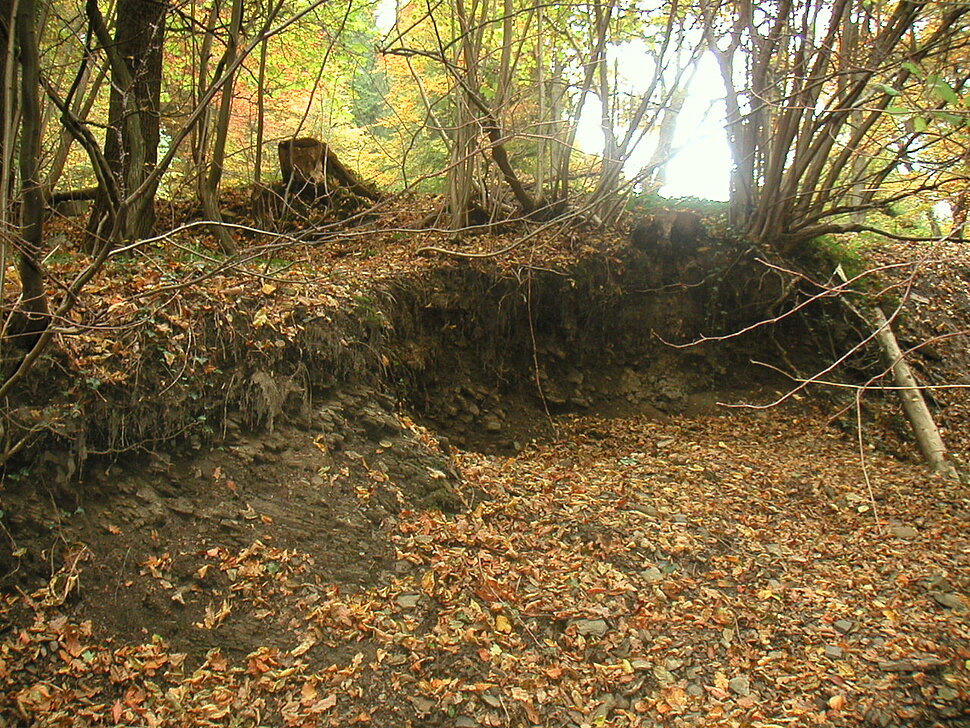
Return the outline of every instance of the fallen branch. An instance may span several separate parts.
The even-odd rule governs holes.
[[[958,477],[955,467],[946,459],[946,449],[939,431],[927,406],[921,391],[901,351],[889,323],[881,309],[877,306],[872,309],[872,316],[876,329],[875,338],[893,374],[905,414],[912,428],[919,447],[928,465],[933,471],[954,478]]]

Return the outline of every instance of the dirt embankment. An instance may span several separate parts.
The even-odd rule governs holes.
[[[51,527],[51,505],[67,522],[92,509],[94,500],[121,498],[136,528],[152,534],[152,519],[138,512],[180,514],[174,523],[206,513],[213,488],[218,500],[214,523],[242,514],[222,481],[265,483],[277,477],[319,486],[323,457],[327,472],[382,473],[401,490],[394,497],[375,495],[384,516],[362,515],[376,529],[393,509],[428,506],[458,509],[462,499],[447,460],[452,447],[510,454],[555,431],[551,416],[567,412],[613,414],[646,412],[654,416],[703,411],[722,397],[755,398],[778,377],[749,363],[752,357],[781,364],[794,353],[817,359],[818,331],[809,313],[733,338],[678,349],[710,333],[739,330],[776,312],[792,295],[783,277],[766,272],[750,252],[727,243],[695,245],[679,258],[631,249],[586,256],[558,269],[489,263],[439,262],[335,290],[287,282],[188,289],[178,301],[128,314],[142,325],[125,328],[112,340],[90,340],[47,361],[48,386],[21,391],[22,402],[32,397],[51,424],[19,464],[8,469],[4,495],[6,537],[0,559],[10,585],[48,576],[73,558],[61,523]],[[261,453],[258,460],[295,467],[295,475],[229,474],[249,447]],[[438,436],[410,436],[408,448],[388,446],[398,434],[411,432],[407,412]],[[440,481],[412,472],[410,462],[425,458]],[[93,367],[88,377],[71,379],[72,367]],[[147,466],[154,486],[139,486]],[[359,507],[352,497],[342,506],[349,511]],[[55,557],[48,542],[62,542]],[[137,475],[115,479],[120,469]]]
[[[840,353],[849,328],[822,302],[772,326],[686,348],[677,345],[762,322],[806,295],[737,246],[711,242],[679,258],[624,247],[557,266],[433,261],[336,285],[279,280],[187,290],[180,301],[128,313],[142,324],[68,350],[48,362],[51,386],[31,392],[51,416],[74,408],[40,439],[50,450],[4,480],[1,613],[13,630],[0,633],[1,714],[18,721],[113,720],[287,725],[368,722],[379,725],[597,724],[637,725],[638,716],[683,715],[688,724],[810,714],[814,722],[960,716],[959,624],[949,618],[967,582],[959,557],[959,499],[927,518],[919,470],[880,456],[873,471],[896,488],[871,497],[856,490],[858,474],[840,469],[856,447],[795,406],[777,417],[709,418],[715,401],[768,400],[787,385],[751,359],[807,370]],[[853,547],[882,537],[871,510],[887,513],[894,535],[868,563],[861,592]],[[927,666],[933,677],[865,693],[884,676],[909,665]],[[829,663],[843,657],[832,689],[818,693]],[[822,578],[811,566],[823,551],[828,562]],[[86,365],[89,379],[80,385],[68,376]],[[917,549],[924,530],[936,548]]]

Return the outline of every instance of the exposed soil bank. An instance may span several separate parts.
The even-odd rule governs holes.
[[[4,485],[0,596],[0,673],[0,721],[29,724],[90,723],[260,725],[641,725],[675,716],[685,725],[736,725],[809,715],[816,725],[887,725],[964,719],[965,697],[966,487],[947,487],[945,499],[920,467],[872,454],[870,493],[860,487],[856,445],[796,403],[766,412],[708,416],[716,400],[770,397],[777,383],[750,359],[812,368],[841,335],[820,307],[740,336],[683,349],[670,345],[743,328],[775,314],[799,294],[742,251],[713,247],[699,259],[675,261],[635,251],[597,256],[562,272],[459,262],[377,280],[326,307],[294,288],[264,285],[235,298],[134,338],[138,377],[105,386],[75,425],[48,438],[63,445]],[[166,449],[135,457],[89,455],[132,436],[168,436],[201,415],[207,418]],[[165,334],[187,337],[197,337],[182,362],[191,376],[172,381]]]
[[[453,447],[511,454],[553,431],[550,417],[565,412],[662,416],[709,411],[719,399],[758,399],[775,378],[749,360],[777,361],[791,353],[815,361],[810,308],[805,315],[736,337],[685,348],[673,346],[711,334],[742,329],[771,315],[788,299],[783,279],[769,273],[746,252],[712,244],[679,261],[630,249],[620,256],[595,256],[565,271],[453,263],[378,281],[339,310],[311,309],[297,299],[276,326],[267,325],[260,295],[238,297],[232,310],[209,305],[192,321],[163,325],[171,337],[195,336],[191,359],[202,363],[194,375],[170,381],[156,330],[143,327],[142,338],[128,342],[140,358],[135,379],[104,386],[74,407],[75,416],[49,432],[46,452],[7,480],[4,505],[7,534],[0,559],[9,586],[44,578],[64,564],[57,558],[39,556],[50,549],[52,504],[64,515],[91,511],[93,503],[118,497],[133,523],[153,534],[152,512],[175,513],[191,521],[208,512],[213,487],[218,493],[214,524],[250,508],[227,500],[223,479],[256,483],[252,498],[271,504],[259,483],[298,481],[315,487],[339,471],[368,482],[366,503],[355,503],[359,482],[334,501],[336,512],[359,510],[376,544],[382,521],[403,507],[461,509],[475,494],[461,493],[446,457]],[[127,443],[152,443],[182,433],[177,448],[151,455],[163,484],[152,483],[156,494],[139,486],[147,462],[125,453]],[[245,475],[230,472],[247,449],[250,439],[261,460]],[[441,440],[414,435],[405,412],[410,411],[437,432]],[[370,494],[376,472],[396,486]],[[272,461],[294,471],[260,473]],[[304,503],[319,524],[331,517]],[[333,530],[321,525],[321,548],[330,541]],[[131,477],[108,476],[122,467]],[[69,561],[72,550],[61,546],[61,557]]]
[[[789,300],[781,278],[770,274],[747,253],[726,248],[705,251],[705,266],[695,259],[664,262],[634,251],[623,258],[597,258],[563,274],[539,269],[496,272],[458,265],[442,269],[421,280],[396,280],[390,294],[394,379],[410,405],[459,447],[514,452],[535,436],[549,434],[548,415],[569,412],[674,414],[707,410],[721,397],[736,400],[754,396],[766,385],[779,384],[779,377],[751,360],[785,365],[788,356],[802,357],[806,366],[823,359],[811,320],[821,307],[773,326],[764,326],[726,340],[698,342],[707,336],[742,330],[777,313],[778,307]]]

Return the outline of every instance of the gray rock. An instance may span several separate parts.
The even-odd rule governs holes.
[[[435,707],[436,703],[435,701],[418,696],[412,696],[410,699],[417,712],[423,715],[431,712],[431,710]]]
[[[854,621],[843,619],[834,621],[833,625],[836,630],[843,634],[847,634],[853,630],[854,626]]]
[[[937,603],[945,608],[960,612],[968,611],[968,606],[966,601],[961,595],[951,592],[930,591],[929,596]]]
[[[498,418],[493,416],[485,417],[484,423],[485,431],[494,433],[502,431],[502,423]]]
[[[927,589],[945,592],[953,591],[953,588],[951,584],[944,574],[940,573],[936,573],[926,580],[926,585]]]
[[[598,637],[602,637],[608,632],[609,628],[607,622],[601,619],[587,620],[589,619],[579,619],[574,622],[579,634],[586,636],[590,635]]]
[[[684,514],[674,514],[671,519],[674,523],[681,524],[687,524],[689,521],[688,517]]]
[[[743,697],[750,694],[750,680],[745,676],[739,676],[730,679],[728,685],[731,691]]]
[[[611,694],[607,694],[601,697],[603,702],[593,712],[592,716],[595,722],[598,720],[602,721],[608,717],[611,712],[616,708],[616,698]]]
[[[842,657],[843,651],[841,647],[834,645],[827,645],[825,648],[825,655],[831,659],[837,659]]]
[[[894,526],[889,528],[889,533],[899,539],[908,540],[916,538],[918,536],[918,532],[915,528],[908,526]]]
[[[690,683],[687,685],[686,692],[693,697],[698,697],[704,695],[704,690],[702,686],[695,683]]]
[[[401,594],[396,599],[397,604],[403,608],[410,609],[417,607],[421,599],[420,595],[414,594]]]
[[[664,579],[664,574],[660,569],[654,566],[647,569],[641,572],[640,575],[643,579],[649,583],[653,583],[661,581]]]
[[[161,503],[162,498],[158,491],[150,485],[144,484],[137,489],[136,496],[145,503]]]

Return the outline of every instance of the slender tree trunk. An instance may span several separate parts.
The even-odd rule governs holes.
[[[258,186],[261,182],[262,170],[263,147],[265,131],[265,94],[264,90],[268,49],[268,40],[264,39],[261,43],[257,81],[257,116],[254,169],[254,181]]]
[[[79,120],[83,121],[87,119],[107,74],[107,69],[103,66],[99,69],[93,80],[91,79],[92,59],[87,58],[81,75],[74,87],[74,96],[68,100],[71,114]],[[74,135],[66,128],[62,126],[57,148],[50,165],[44,185],[45,198],[49,200],[62,175],[74,142]]]
[[[39,176],[41,129],[39,57],[35,24],[36,20],[35,0],[18,0],[16,16],[16,33],[21,69],[21,96],[22,116],[19,163],[22,199],[22,232],[18,260],[18,268],[22,286],[21,311],[23,320],[12,327],[14,332],[29,335],[28,348],[33,347],[33,337],[49,325],[49,312],[41,263],[43,236],[44,198]]]
[[[109,103],[109,118],[104,151],[118,185],[121,197],[128,203],[113,211],[106,194],[100,195],[93,208],[89,229],[97,244],[116,240],[104,240],[106,230],[123,239],[136,239],[150,235],[155,222],[154,205],[157,182],[141,190],[137,199],[128,199],[131,194],[142,187],[156,165],[160,132],[160,97],[163,42],[167,4],[158,0],[118,0],[115,40],[109,38],[96,0],[87,0],[86,7],[91,25],[108,58],[111,68],[112,93]]]
[[[537,126],[539,137],[536,148],[535,178],[533,192],[536,199],[542,199],[545,195],[546,176],[547,172],[546,160],[550,143],[548,137],[548,129],[546,125],[548,120],[548,93],[543,54],[544,38],[544,10],[539,9],[537,18],[536,41],[534,48],[534,57],[536,73],[536,86],[538,93]]]
[[[968,219],[968,212],[970,212],[970,188],[965,181],[958,193],[950,198],[952,218],[952,227],[948,237],[953,240],[965,240],[970,237],[970,233],[967,229]],[[970,172],[970,148],[964,153],[961,165],[964,173]]]
[[[608,23],[594,23],[595,29],[595,36],[590,53],[586,60],[586,71],[584,80],[580,89],[574,117],[568,129],[559,161],[559,166],[554,195],[554,200],[565,200],[568,196],[570,158],[578,129],[578,125],[588,95],[591,91],[595,78],[595,73],[601,58],[605,57],[606,46],[608,37]],[[608,0],[604,8],[601,0],[596,1],[596,13],[598,19],[603,13],[607,17],[611,16],[616,0]]]
[[[912,428],[920,449],[927,464],[933,471],[956,477],[956,470],[946,457],[946,449],[938,429],[926,404],[919,386],[903,356],[888,321],[882,311],[877,306],[873,312],[873,320],[877,329],[876,338],[888,365],[891,366],[896,387],[901,387],[899,394],[905,414]]]
[[[16,38],[13,0],[0,0],[0,80],[2,84],[0,91],[0,216],[6,229],[12,196],[15,152],[16,120],[19,113],[17,103],[18,91],[17,87]],[[5,257],[0,272],[0,280],[7,270]],[[3,250],[5,255],[7,247],[1,246]]]
[[[237,246],[222,223],[222,216],[218,203],[218,195],[225,164],[225,151],[231,118],[235,74],[226,81],[223,87],[216,127],[212,154],[208,171],[202,191],[202,205],[207,218],[215,223],[211,229],[224,253],[231,254],[235,252]],[[243,0],[233,0],[231,21],[224,66],[229,68],[234,63],[238,49],[242,28]]]
[[[456,46],[455,66],[465,68],[460,90],[455,94],[456,104],[454,143],[447,181],[448,204],[452,228],[460,229],[468,225],[477,166],[476,140],[480,126],[474,110],[473,99],[478,91],[477,65],[478,61],[478,42],[481,32],[472,30],[464,0],[456,0],[454,7],[461,37]]]
[[[644,181],[644,188],[650,192],[654,192],[662,188],[667,183],[667,171],[673,148],[673,143],[677,128],[677,123],[687,97],[686,88],[681,88],[674,92],[669,103],[662,114],[657,135],[657,143],[649,161],[645,167],[649,174]]]

